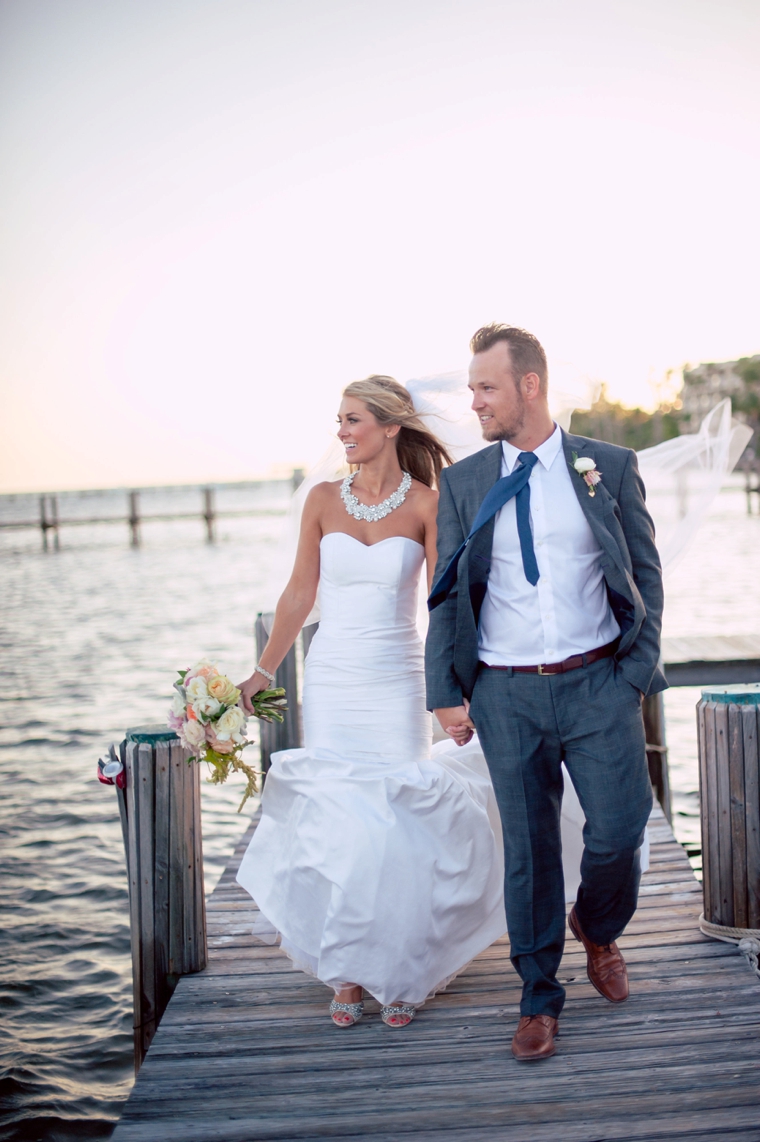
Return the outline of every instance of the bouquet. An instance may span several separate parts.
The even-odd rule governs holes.
[[[206,761],[211,767],[210,783],[223,784],[231,772],[240,772],[246,777],[247,785],[238,813],[257,788],[257,772],[242,760],[242,752],[251,744],[246,737],[247,717],[240,704],[241,691],[210,662],[203,660],[191,669],[179,671],[179,679],[174,684],[175,694],[167,725],[177,733],[183,745],[195,754],[188,761]],[[255,715],[261,720],[282,722],[287,709],[285,689],[275,688],[258,692],[251,700]]]

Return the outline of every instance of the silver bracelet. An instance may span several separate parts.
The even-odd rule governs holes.
[[[253,673],[258,672],[264,676],[272,686],[276,682],[275,675],[271,673],[265,669],[258,663]]]

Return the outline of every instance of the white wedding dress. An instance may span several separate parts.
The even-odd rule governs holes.
[[[506,931],[503,897],[503,859],[498,810],[481,750],[444,741],[431,748],[431,716],[425,710],[423,648],[415,625],[417,586],[424,557],[423,546],[406,537],[392,537],[367,546],[345,533],[330,533],[321,539],[320,626],[306,658],[303,703],[305,747],[275,753],[264,787],[261,821],[240,866],[237,881],[251,894],[295,965],[336,989],[357,983],[383,1004],[399,1001],[419,1006]]]
[[[306,658],[303,703],[305,747],[275,753],[265,784],[261,819],[236,878],[255,900],[263,917],[255,934],[279,942],[294,964],[337,990],[357,983],[382,1003],[423,1004],[506,930],[503,894],[503,851],[499,816],[487,766],[476,737],[462,748],[447,738],[432,746],[431,716],[426,711],[422,644],[416,627],[417,589],[424,558],[423,546],[406,537],[392,537],[368,546],[340,531],[321,540],[320,625]],[[566,772],[561,833],[566,897],[574,901],[580,879],[584,814]]]

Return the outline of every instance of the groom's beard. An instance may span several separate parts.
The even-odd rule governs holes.
[[[493,419],[482,426],[482,435],[484,440],[490,443],[505,440],[509,442],[520,434],[524,427],[526,415],[525,401],[520,397],[519,406],[511,412],[508,419],[502,420],[493,414]]]

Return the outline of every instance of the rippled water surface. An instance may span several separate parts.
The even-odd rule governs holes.
[[[251,672],[253,650],[252,625],[280,522],[276,517],[221,521],[216,545],[203,543],[201,521],[145,525],[143,548],[130,550],[124,526],[62,529],[62,550],[43,554],[38,533],[1,535],[0,781],[0,894],[4,911],[0,944],[0,1044],[3,1054],[2,1094],[7,1113],[0,1137],[18,1139],[107,1138],[132,1083],[131,995],[127,889],[122,842],[114,791],[94,780],[97,757],[130,726],[163,720],[176,670],[207,653],[237,680]],[[212,888],[252,810],[238,817],[239,783],[202,790],[206,886]],[[287,494],[285,485],[268,490],[268,506],[282,508]],[[121,498],[112,497],[113,512],[124,512]],[[96,515],[109,505],[98,502]]]
[[[1,534],[0,778],[2,782],[0,884],[3,918],[0,948],[4,1117],[0,1138],[57,1140],[108,1137],[132,1082],[131,994],[126,878],[115,794],[94,779],[96,758],[131,725],[163,720],[175,671],[206,653],[236,679],[246,676],[253,662],[252,624],[271,560],[279,523],[275,516],[221,522],[218,544],[205,545],[199,521],[145,525],[143,548],[129,550],[124,525],[63,530],[61,552],[41,553],[38,533]],[[666,633],[672,635],[760,632],[760,517],[748,518],[740,491],[723,492],[689,555],[667,583]],[[671,690],[666,699],[676,829],[680,839],[699,841],[694,705],[699,691]],[[249,816],[237,817],[238,785],[203,789],[204,845],[207,887],[212,887]],[[285,485],[258,492],[257,505],[281,509],[287,495]],[[22,518],[37,506],[0,501],[0,518]],[[90,499],[86,506],[62,503],[61,509],[101,515],[106,502]],[[109,500],[111,514],[124,514],[123,497]],[[180,493],[165,493],[164,500],[174,505]]]

